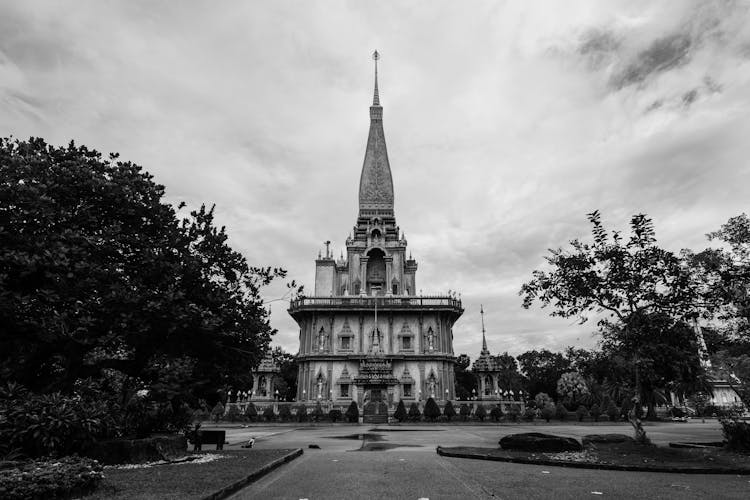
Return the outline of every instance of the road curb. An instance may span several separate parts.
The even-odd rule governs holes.
[[[253,472],[246,477],[239,480],[203,498],[202,500],[223,500],[244,487],[272,471],[276,468],[302,455],[303,451],[300,447]]]
[[[709,468],[689,467],[683,468],[656,466],[625,465],[573,462],[569,462],[550,460],[534,460],[522,458],[508,457],[501,457],[483,454],[461,453],[446,451],[439,445],[436,450],[438,455],[455,458],[460,458],[495,461],[524,464],[600,470],[609,470],[639,472],[649,472],[695,474],[720,474],[743,475],[750,475],[750,469],[716,468]]]

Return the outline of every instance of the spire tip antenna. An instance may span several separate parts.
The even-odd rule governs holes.
[[[372,57],[375,62],[375,82],[374,89],[373,106],[380,106],[379,98],[378,83],[378,78],[377,64],[380,57],[379,51],[375,50],[372,55]]]

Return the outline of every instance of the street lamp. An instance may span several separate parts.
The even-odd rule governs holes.
[[[449,398],[449,389],[446,389],[445,392],[446,396],[445,399],[448,400]]]
[[[306,401],[306,390],[303,389],[302,394],[303,398],[301,399],[304,401]]]
[[[472,392],[472,400],[476,400],[476,391],[473,387]]]
[[[275,391],[275,398],[278,403],[279,400],[279,392],[277,388]]]

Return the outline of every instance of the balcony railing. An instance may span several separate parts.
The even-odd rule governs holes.
[[[289,309],[291,313],[306,309],[332,308],[349,309],[374,309],[377,302],[377,308],[384,310],[412,308],[417,307],[431,309],[451,309],[457,312],[463,311],[461,300],[447,295],[445,296],[344,296],[322,297],[300,297],[291,301]]]

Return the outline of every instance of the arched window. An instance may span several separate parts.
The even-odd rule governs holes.
[[[484,380],[484,394],[487,396],[491,394],[491,391],[493,386],[493,382],[491,376],[487,375]]]

